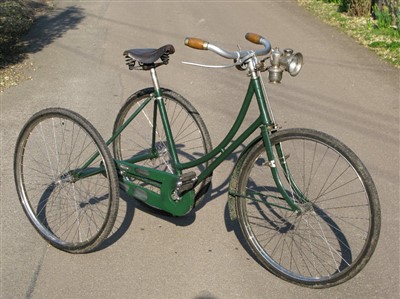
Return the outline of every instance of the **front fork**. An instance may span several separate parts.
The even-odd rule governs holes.
[[[293,197],[289,196],[284,186],[279,175],[274,153],[270,138],[270,132],[269,128],[274,127],[275,129],[275,122],[264,85],[260,73],[254,70],[252,74],[253,80],[252,79],[254,91],[258,102],[262,120],[261,133],[265,149],[267,154],[269,167],[270,167],[273,178],[280,193],[292,210],[299,214],[301,213],[300,204],[308,201],[296,184],[289,170],[281,144],[275,145],[277,156],[279,163],[283,170],[284,176],[293,191],[296,198],[296,203]]]
[[[303,193],[296,183],[292,176],[287,163],[286,161],[289,157],[289,154],[287,157],[284,153],[281,142],[275,145],[275,148],[278,156],[281,167],[285,176],[285,177],[297,198],[299,203],[304,203],[309,202],[307,198]]]
[[[275,184],[283,198],[294,212],[300,215],[302,211],[300,207],[302,203],[308,202],[306,197],[297,185],[291,174],[290,170],[286,161],[287,157],[286,158],[281,144],[279,143],[274,146],[276,150],[277,157],[279,161],[279,166],[275,160],[275,156],[271,142],[269,132],[267,126],[262,126],[261,131],[263,139],[264,146],[267,154],[268,162]],[[281,178],[278,171],[278,166],[282,168],[284,176],[289,185],[292,190],[294,196],[290,196],[285,188],[282,183]]]

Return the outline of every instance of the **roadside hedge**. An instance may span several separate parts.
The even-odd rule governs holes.
[[[33,10],[29,7],[25,1],[19,0],[0,0],[0,68],[4,62],[16,49],[16,45],[18,44],[20,36],[27,33],[34,21],[34,17]]]

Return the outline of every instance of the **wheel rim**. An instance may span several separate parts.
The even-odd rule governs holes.
[[[184,163],[192,161],[206,154],[211,150],[205,142],[200,128],[201,126],[196,119],[197,112],[195,113],[173,98],[165,95],[163,98],[180,163]],[[153,98],[117,138],[114,145],[114,154],[117,159],[125,160],[133,157],[136,155],[151,152],[152,141],[154,101]],[[136,163],[137,164],[163,171],[174,173],[174,169],[171,156],[168,150],[165,134],[159,112],[157,112],[155,144],[155,158],[146,160]],[[120,117],[115,129],[121,126],[126,119],[148,99],[149,95],[147,94],[132,102],[132,103]],[[207,162],[201,165],[185,170],[185,172],[190,171],[195,171],[198,175],[209,164]],[[155,192],[159,192],[158,188],[142,182],[136,181],[134,182],[146,187]],[[194,189],[196,193],[202,188],[202,183]]]
[[[304,137],[304,139],[290,138],[280,141],[284,150],[291,174],[298,187],[303,191],[310,202],[300,205],[303,211],[301,215],[275,206],[272,204],[282,205],[283,201],[277,192],[267,166],[267,157],[263,154],[253,158],[254,166],[251,170],[245,191],[252,196],[256,193],[257,201],[247,199],[241,201],[244,218],[244,228],[249,241],[257,253],[269,262],[264,265],[275,273],[283,274],[286,278],[307,284],[315,284],[326,281],[332,282],[344,276],[350,265],[354,268],[365,255],[366,247],[370,242],[372,225],[370,205],[368,193],[360,176],[346,158],[341,155],[332,147],[318,141]],[[281,173],[281,177],[289,194],[295,195],[294,188],[289,185]]]
[[[84,247],[93,243],[102,232],[108,220],[110,211],[110,186],[107,168],[103,175],[96,175],[80,180],[74,179],[72,173],[81,167],[95,153],[99,150],[93,137],[74,120],[62,115],[43,115],[27,126],[21,138],[21,146],[16,157],[17,175],[17,186],[23,206],[30,220],[42,235],[55,246],[65,249],[75,249]],[[104,162],[100,155],[88,167],[97,167]]]

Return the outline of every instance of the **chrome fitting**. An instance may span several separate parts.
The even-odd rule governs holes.
[[[301,53],[293,54],[293,49],[284,49],[283,52],[278,49],[280,48],[276,48],[272,50],[270,61],[271,65],[268,69],[269,75],[269,81],[272,83],[281,83],[283,71],[287,71],[291,76],[296,76],[300,71],[302,67],[303,63],[303,57]]]

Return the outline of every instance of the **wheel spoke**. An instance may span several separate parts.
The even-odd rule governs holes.
[[[275,133],[271,141],[274,147],[277,143],[289,158],[285,159],[290,173],[287,180],[282,182],[286,191],[296,203],[295,185],[306,197],[306,201],[298,203],[302,213],[297,214],[284,208],[283,203],[271,204],[282,200],[282,196],[274,185],[274,179],[265,164],[260,162],[265,151],[263,143],[252,148],[243,164],[239,181],[238,194],[246,194],[244,190],[253,190],[249,193],[257,196],[256,200],[237,196],[238,215],[242,230],[261,263],[277,275],[296,283],[319,287],[334,285],[343,282],[357,274],[372,255],[379,235],[380,219],[379,203],[375,188],[369,175],[365,169],[360,168],[361,162],[350,150],[337,140],[320,132],[302,129],[291,129]]]
[[[154,121],[154,111],[157,99],[153,98],[141,111],[114,141],[113,146],[114,156],[120,160],[126,160],[142,156],[147,153],[152,153],[155,157],[151,159],[144,160],[136,163],[136,164],[171,173],[177,173],[179,170],[173,164],[173,159],[166,138],[166,134],[161,117],[159,107],[157,107],[156,119]],[[203,121],[200,116],[188,101],[181,96],[169,90],[162,89],[162,99],[168,119],[177,153],[177,157],[180,163],[188,163],[210,152],[212,148],[210,137]],[[118,130],[128,119],[138,107],[141,107],[142,102],[152,96],[153,89],[146,89],[136,93],[129,98],[119,112],[114,127],[114,132]],[[211,177],[209,177],[195,188],[196,198],[197,202],[204,197],[205,190],[200,191],[203,187],[210,182]],[[182,171],[183,172],[195,171],[198,175],[209,163],[205,163]],[[141,185],[155,192],[159,192],[158,188],[149,184],[141,183]]]
[[[104,142],[98,132],[85,120],[79,115],[68,110],[58,108],[42,110],[34,115],[25,126],[19,136],[15,156],[15,175],[17,182],[19,196],[24,209],[37,230],[46,240],[59,249],[72,252],[86,252],[92,250],[99,245],[112,229],[116,216],[118,205],[118,181],[112,158]],[[101,163],[105,168],[104,174],[99,174],[78,180],[72,176],[72,172],[82,167],[96,153],[101,153],[88,167],[97,167]]]

